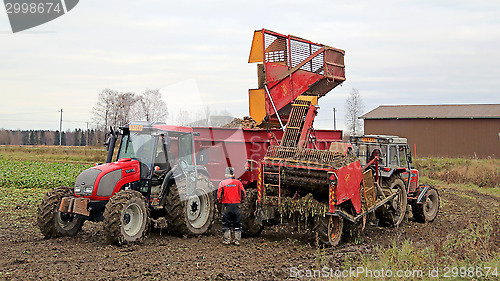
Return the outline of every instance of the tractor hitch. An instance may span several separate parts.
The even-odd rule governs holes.
[[[87,207],[89,202],[90,202],[90,199],[86,198],[64,197],[61,200],[60,206],[59,206],[58,210],[63,213],[68,213],[77,214],[85,216],[90,216],[90,213]]]

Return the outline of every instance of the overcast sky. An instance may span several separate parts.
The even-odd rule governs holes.
[[[140,93],[146,89],[160,89],[171,113],[180,107],[193,108],[206,105],[218,110],[226,110],[236,117],[248,116],[248,89],[257,87],[256,65],[247,63],[254,30],[264,28],[285,34],[290,34],[345,50],[346,82],[319,100],[320,111],[314,126],[321,128],[332,128],[332,107],[337,108],[337,128],[344,128],[344,102],[352,88],[360,90],[367,112],[382,104],[500,103],[500,0],[452,1],[291,1],[180,1],[158,0],[129,1],[109,0],[82,0],[72,11],[48,23],[13,35],[4,8],[0,8],[0,129],[59,129],[59,108],[64,110],[64,129],[84,128],[92,119],[91,110],[103,88]]]

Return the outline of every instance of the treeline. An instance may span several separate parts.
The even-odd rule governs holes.
[[[61,133],[57,130],[56,131],[44,130],[10,130],[0,129],[0,145],[52,145],[75,146],[100,146],[103,144],[105,135],[103,131],[91,129],[87,130],[77,129],[65,131]]]

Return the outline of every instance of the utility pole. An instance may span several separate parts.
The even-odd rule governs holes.
[[[333,108],[333,125],[335,131],[336,129],[336,108]]]
[[[62,146],[62,130],[63,114],[63,109],[61,109],[60,112],[61,113],[60,116],[60,128],[59,132],[60,134],[59,138],[60,142],[59,145]]]
[[[87,128],[87,135],[86,142],[86,146],[88,146],[89,142],[89,122],[86,122]]]

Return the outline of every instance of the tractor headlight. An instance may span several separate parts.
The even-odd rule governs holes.
[[[88,196],[92,195],[93,191],[93,186],[86,186],[84,189],[83,194],[84,192],[84,195]]]

